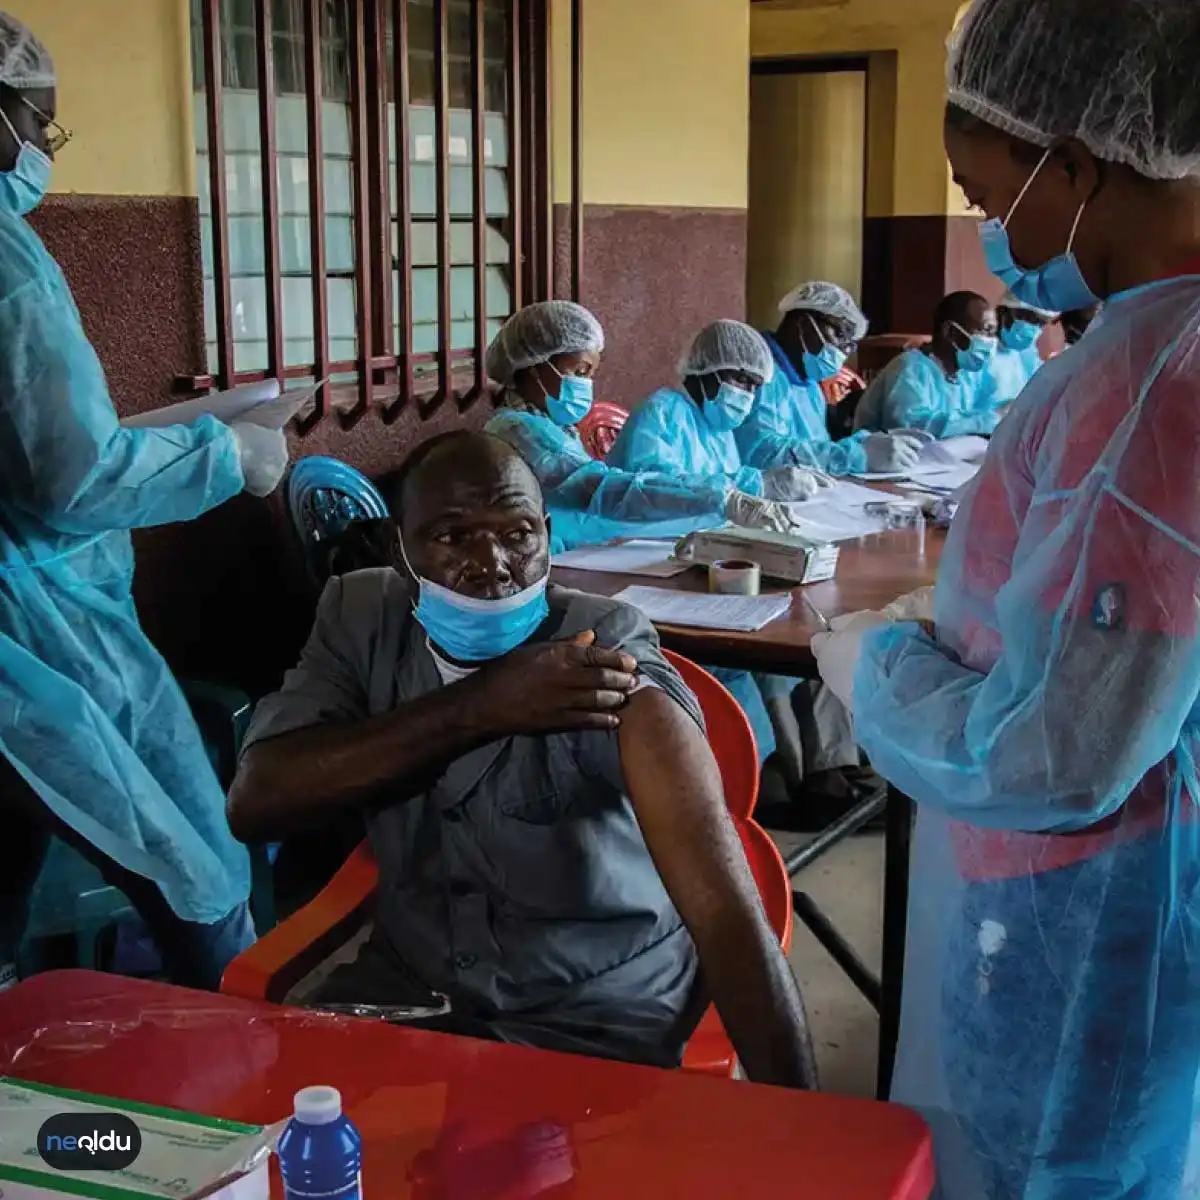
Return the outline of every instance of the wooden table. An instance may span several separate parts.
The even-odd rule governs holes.
[[[809,677],[815,670],[810,640],[823,626],[803,596],[807,596],[827,620],[844,613],[881,608],[901,595],[935,583],[946,531],[928,525],[923,533],[890,532],[841,543],[835,579],[794,589],[790,612],[754,633],[705,630],[668,625],[657,626],[663,644],[701,664]],[[886,798],[863,801],[786,860],[789,873],[793,877],[883,813],[886,821],[882,967],[876,976],[807,893],[793,888],[793,910],[880,1015],[878,1096],[888,1094],[898,1034],[905,947],[912,804],[905,795],[889,787]],[[637,576],[554,568],[553,579],[565,586],[609,596],[635,584],[690,591],[707,591],[707,568],[696,568],[664,581]],[[768,580],[763,582],[765,591],[785,590]]]
[[[903,594],[934,583],[946,532],[929,527],[922,536],[909,532],[891,532],[842,543],[835,579],[794,589],[790,612],[754,633],[706,630],[667,625],[658,626],[661,639],[666,646],[700,663],[794,675],[808,675],[814,668],[810,645],[812,635],[821,630],[821,623],[800,594],[806,595],[827,619],[858,610],[880,608]],[[612,595],[631,585],[646,585],[684,591],[707,591],[707,568],[696,567],[673,578],[658,580],[642,576],[607,574],[575,569],[554,568],[552,579],[565,586],[602,595]],[[764,591],[786,591],[786,585],[764,579]]]
[[[82,971],[41,974],[0,995],[0,1075],[262,1125],[290,1115],[293,1092],[312,1083],[336,1085],[365,1142],[364,1195],[382,1200],[522,1200],[537,1197],[721,1200],[742,1194],[761,1200],[927,1200],[934,1182],[931,1135],[919,1117],[907,1110],[863,1100],[799,1092],[442,1035]]]

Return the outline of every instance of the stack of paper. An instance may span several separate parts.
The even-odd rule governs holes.
[[[673,559],[674,542],[645,539],[632,539],[624,542],[593,546],[586,546],[556,554],[553,559],[553,566],[605,573],[628,574],[659,578],[669,578],[688,570],[691,564]]]
[[[831,486],[823,488],[813,498],[790,505],[791,516],[798,522],[803,535],[818,541],[835,543],[881,532],[886,529],[886,521],[883,517],[870,515],[864,510],[866,504],[883,500],[885,496],[879,492],[846,480],[838,480]]]
[[[790,593],[756,596],[722,595],[683,592],[644,586],[630,586],[614,597],[640,609],[652,622],[700,628],[745,632],[755,632],[786,613],[791,605]]]
[[[272,379],[222,392],[212,392],[204,396],[124,419],[121,423],[126,428],[160,428],[176,425],[188,425],[210,414],[226,424],[243,422],[270,429],[282,429],[316,393],[324,382],[282,392],[277,380]]]

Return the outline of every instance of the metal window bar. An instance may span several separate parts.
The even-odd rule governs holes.
[[[449,36],[447,0],[434,0],[435,141],[437,205],[436,223],[438,273],[437,288],[438,340],[437,360],[438,378],[437,389],[426,406],[426,411],[430,411],[446,399],[453,399],[453,384],[451,362],[452,333],[449,138],[448,47]]]
[[[206,93],[207,131],[211,201],[210,205],[213,258],[217,353],[217,387],[228,388],[233,385],[235,367],[232,323],[231,280],[228,211],[222,114],[222,44],[219,0],[203,0],[203,50]]]
[[[414,394],[413,331],[413,261],[411,239],[412,217],[411,182],[409,164],[411,149],[409,39],[408,0],[394,0],[392,12],[393,46],[393,97],[395,113],[395,142],[397,205],[397,238],[399,286],[399,323],[397,357],[397,399],[383,411],[383,420],[389,424],[397,419]],[[387,248],[391,260],[391,232],[389,228]]]
[[[525,291],[524,252],[524,145],[523,126],[526,108],[523,102],[523,61],[521,49],[522,0],[508,0],[509,76],[508,99],[509,152],[508,175],[510,194],[510,263],[509,274],[512,302],[515,310],[524,303]]]
[[[255,0],[255,16],[257,31],[257,61],[262,189],[264,218],[263,239],[266,282],[266,321],[268,336],[268,375],[281,379],[285,364],[282,305],[282,287],[279,248],[279,195],[276,141],[275,73],[272,0]]]
[[[487,195],[485,164],[486,137],[485,8],[484,0],[471,0],[472,101],[473,131],[472,148],[473,190],[474,340],[474,386],[464,397],[462,408],[467,407],[487,393],[487,383],[485,361],[488,337],[488,250]]]
[[[370,244],[374,249],[375,280],[373,312],[373,354],[394,358],[394,338],[392,322],[392,273],[389,159],[387,148],[389,135],[387,77],[389,68],[386,33],[388,0],[367,0],[366,28],[372,33],[367,43],[370,54],[367,71],[369,104],[367,114],[368,140],[375,151],[369,155],[370,196],[371,201]]]
[[[370,174],[369,163],[371,148],[369,141],[366,18],[366,0],[353,0],[351,7],[350,50],[350,109],[353,153],[352,174],[353,183],[355,295],[356,299],[356,338],[357,402],[348,413],[338,412],[338,420],[343,428],[350,428],[366,414],[373,394],[373,277],[370,241],[371,215]]]

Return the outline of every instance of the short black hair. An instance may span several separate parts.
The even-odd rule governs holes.
[[[398,469],[381,481],[381,487],[392,518],[399,523],[409,488],[419,482],[425,465],[442,450],[450,450],[457,446],[463,453],[486,452],[501,460],[508,457],[520,457],[517,451],[504,440],[491,434],[476,430],[457,429],[438,434],[423,442],[410,452]]]
[[[969,317],[968,308],[977,301],[987,306],[988,302],[985,297],[972,291],[963,290],[949,293],[936,305],[933,316],[933,332],[935,337],[945,323],[964,324]]]

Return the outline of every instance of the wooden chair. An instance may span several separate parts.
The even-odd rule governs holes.
[[[353,935],[369,918],[379,873],[368,843],[362,842],[320,894],[230,963],[221,984],[222,994],[281,1002],[293,987]],[[665,650],[664,654],[697,697],[704,715],[709,739],[718,761],[728,806],[762,897],[766,914],[785,951],[790,947],[792,931],[791,887],[783,860],[768,834],[752,820],[759,780],[758,756],[751,728],[739,705],[716,679],[688,660]],[[734,1050],[714,1008],[710,1004],[685,1050],[683,1070],[732,1077],[736,1064]]]

